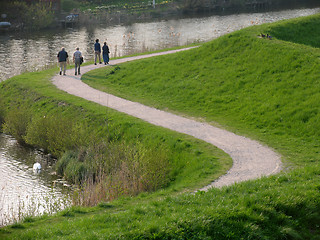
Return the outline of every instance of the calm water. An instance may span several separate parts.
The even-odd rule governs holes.
[[[38,151],[23,147],[17,143],[16,139],[4,134],[0,134],[0,220],[0,226],[21,219],[25,216],[30,215],[36,215],[45,212],[52,213],[70,204],[70,200],[67,193],[70,187],[63,187],[63,181],[60,181],[54,173],[53,160],[44,155]],[[38,162],[42,165],[42,169],[39,173],[33,172],[33,163]]]
[[[86,59],[93,59],[93,48],[94,39],[99,38],[101,42],[108,41],[112,57],[128,55],[134,53],[184,45],[195,42],[204,42],[218,37],[224,34],[249,26],[319,13],[320,9],[315,9],[292,10],[276,12],[228,15],[229,16],[214,16],[198,18],[190,18],[144,23],[135,23],[125,26],[120,25],[107,27],[100,26],[90,29],[85,28],[57,30],[31,34],[21,33],[17,34],[9,33],[0,35],[0,81],[25,71],[39,70],[56,64],[56,55],[63,45],[71,55],[76,47],[80,47]],[[61,184],[54,184],[56,177],[53,173],[52,163],[47,157],[36,151],[23,148],[17,144],[14,139],[6,135],[0,134],[0,225],[6,223],[10,219],[18,219],[22,214],[34,213],[51,212],[54,207],[62,208],[66,205],[64,189]],[[43,169],[40,174],[33,173],[32,167],[35,162],[41,162]]]
[[[4,34],[0,35],[0,81],[25,71],[30,71],[42,69],[56,64],[56,56],[58,51],[64,46],[71,56],[77,46],[79,47],[86,59],[93,59],[93,45],[96,38],[100,39],[100,42],[108,41],[112,57],[128,55],[134,53],[160,49],[170,47],[185,45],[189,43],[207,41],[218,37],[229,32],[253,25],[277,21],[282,19],[286,19],[314,14],[320,12],[318,8],[316,9],[289,10],[285,11],[262,13],[240,14],[221,16],[216,16],[197,18],[190,18],[144,23],[135,23],[124,26],[120,25],[107,27],[108,26],[98,26],[94,28],[65,29],[29,34],[24,33],[14,34]]]

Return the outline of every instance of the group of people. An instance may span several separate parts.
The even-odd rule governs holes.
[[[96,39],[96,41],[94,45],[94,49],[95,53],[94,62],[95,66],[97,64],[97,60],[99,57],[99,63],[102,64],[101,59],[101,46],[99,42],[99,39]],[[104,42],[104,44],[102,48],[102,53],[104,64],[109,64],[109,48],[106,42]]]
[[[99,42],[99,39],[96,39],[94,46],[94,62],[95,66],[97,64],[97,60],[99,59],[99,63],[102,64],[101,57],[101,51],[102,49],[102,54],[103,60],[105,65],[110,63],[109,62],[109,48],[106,42],[104,42],[104,44],[101,49],[101,46]],[[69,57],[64,47],[58,53],[57,57],[60,69],[59,75],[66,75],[66,71],[67,63],[69,62],[68,57]],[[80,75],[80,65],[81,65],[83,61],[83,57],[81,52],[80,51],[79,47],[77,47],[75,52],[73,54],[73,60],[75,64],[75,75]]]

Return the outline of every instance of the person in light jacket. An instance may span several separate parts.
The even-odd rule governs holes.
[[[76,74],[80,75],[80,70],[81,60],[82,54],[79,50],[79,47],[77,47],[76,50],[73,55],[73,60],[75,64],[75,75],[78,75]]]

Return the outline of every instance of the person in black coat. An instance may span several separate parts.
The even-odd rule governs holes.
[[[64,47],[63,46],[61,50],[58,54],[57,57],[60,69],[60,75],[61,75],[63,71],[63,75],[66,75],[66,70],[68,59],[68,53],[66,52]]]
[[[102,53],[105,66],[107,64],[109,64],[109,48],[106,42],[104,42],[104,44],[102,48]]]

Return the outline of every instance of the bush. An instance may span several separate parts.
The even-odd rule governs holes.
[[[57,172],[62,175],[67,179],[71,181],[81,183],[82,189],[76,196],[74,200],[76,204],[93,206],[102,201],[107,201],[112,200],[124,195],[134,196],[144,191],[154,191],[166,186],[169,182],[169,173],[171,168],[166,151],[159,149],[148,149],[138,142],[134,145],[118,144],[111,144],[107,145],[99,144],[95,147],[91,147],[86,153],[86,157],[81,153],[77,154],[69,153],[57,162]],[[64,172],[60,172],[63,168]]]
[[[5,117],[5,122],[3,125],[3,131],[8,134],[12,135],[19,143],[24,143],[24,139],[26,135],[27,131],[27,128],[31,118],[28,110],[26,109],[19,109],[19,108],[12,111],[10,111]]]
[[[66,117],[59,113],[54,113],[44,116],[34,116],[31,122],[28,127],[25,139],[26,143],[27,143],[36,147],[41,148],[57,157],[59,157],[66,151],[80,146],[85,144],[87,137],[86,131],[83,126],[78,126],[71,117]]]
[[[48,27],[53,24],[54,20],[54,13],[51,9],[51,6],[48,6],[48,4],[40,3],[36,3],[29,5],[27,3],[20,1],[15,1],[13,2],[9,2],[1,5],[8,14],[8,20],[12,22],[21,28],[27,29],[31,29],[36,30]]]
[[[76,156],[73,151],[69,151],[63,154],[63,155],[56,164],[55,167],[57,174],[63,176],[66,168],[67,168],[69,161],[77,157]]]
[[[87,175],[87,168],[84,163],[77,161],[77,159],[71,158],[68,162],[67,166],[66,166],[64,174],[64,178],[69,182],[79,184],[81,184],[86,177]]]
[[[79,7],[79,3],[77,1],[73,0],[62,0],[61,3],[61,7],[63,11],[70,12],[70,11]]]

